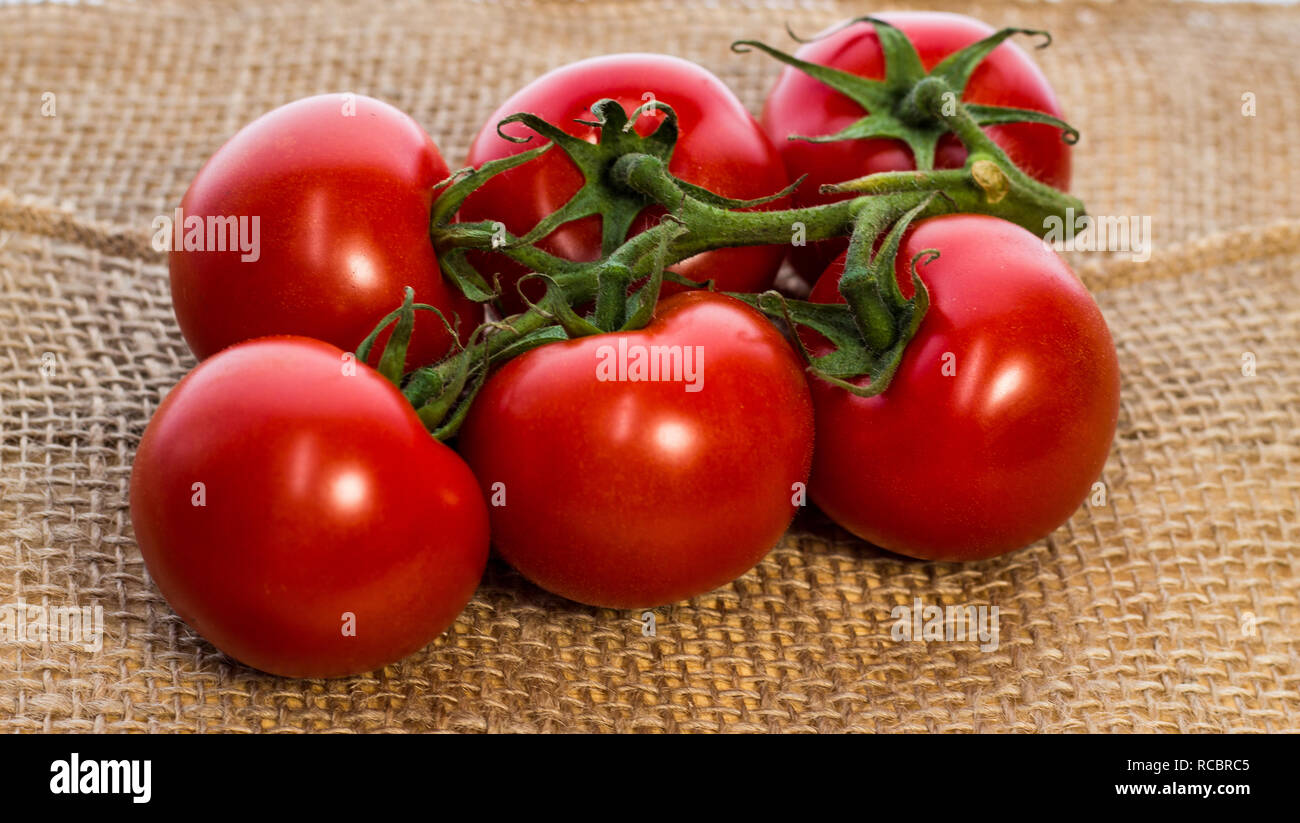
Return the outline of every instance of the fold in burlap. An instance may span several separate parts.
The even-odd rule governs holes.
[[[1300,305],[1300,155],[1286,119],[1300,93],[1295,60],[1300,8],[1147,4],[974,4],[962,10],[996,24],[1049,28],[1057,40],[1039,59],[1083,138],[1076,151],[1076,190],[1097,214],[1152,216],[1156,251],[1146,264],[1103,253],[1069,257],[1096,295],[1115,336],[1125,380],[1119,430],[1104,476],[1106,501],[1086,506],[1048,540],[1014,554],[968,566],[907,561],[869,548],[811,511],[758,568],[723,590],[659,611],[656,637],[642,637],[640,615],[583,607],[543,593],[494,560],[478,594],[451,631],[424,651],[373,675],[332,682],[281,681],[231,663],[180,622],[150,583],[131,533],[126,496],[133,449],[160,397],[193,363],[171,316],[164,260],[148,247],[149,221],[172,208],[202,161],[244,122],[281,103],[316,91],[351,90],[385,98],[417,117],[456,166],[471,135],[504,96],[540,72],[583,55],[645,49],[691,57],[717,72],[756,111],[777,67],[758,55],[731,55],[726,44],[741,37],[785,43],[784,22],[804,34],[872,7],[857,3],[748,6],[595,2],[578,6],[541,2],[434,7],[416,4],[140,4],[0,8],[0,338],[0,604],[102,605],[108,629],[99,652],[64,643],[0,644],[0,731],[551,730],[1279,731],[1300,729],[1297,537]],[[921,602],[1000,607],[1000,646],[986,653],[974,642],[896,642],[891,608]],[[56,116],[41,116],[44,93],[55,94]],[[1241,113],[1245,93],[1256,99],[1255,117]]]

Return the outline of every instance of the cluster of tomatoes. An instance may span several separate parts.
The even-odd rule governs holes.
[[[813,285],[812,302],[844,302],[838,290],[847,240],[716,248],[681,261],[672,271],[715,290],[668,284],[649,324],[637,329],[578,337],[533,348],[491,370],[450,447],[432,437],[400,385],[351,353],[412,287],[416,299],[459,321],[455,329],[422,311],[404,353],[408,370],[431,363],[464,344],[485,313],[442,276],[430,232],[430,207],[449,170],[430,137],[409,117],[376,99],[324,94],[290,103],[244,127],[203,166],[180,204],[186,221],[169,256],[174,307],[184,337],[201,363],[166,396],[140,442],[131,479],[131,517],[150,574],[178,615],[219,648],[245,664],[286,676],[339,676],[372,670],[420,649],[451,625],[477,588],[491,544],[529,580],[581,603],[618,608],[653,607],[704,593],[744,574],[770,550],[809,498],[851,532],[892,551],[926,559],[976,560],[1027,545],[1060,525],[1081,503],[1105,462],[1117,417],[1119,380],[1113,344],[1097,306],[1066,264],[1034,234],[995,217],[954,213],[909,227],[896,260],[899,288],[911,289],[911,261],[935,250],[919,268],[930,306],[886,392],[867,397],[811,376],[795,340],[748,304],[720,293],[768,290],[786,257]],[[663,55],[627,54],[583,60],[541,76],[503,104],[473,141],[467,164],[474,167],[524,151],[522,124],[496,125],[513,112],[531,112],[587,141],[598,137],[588,109],[600,98],[616,99],[630,113],[652,98],[673,108],[680,132],[668,167],[676,177],[737,201],[764,197],[807,175],[794,193],[754,208],[771,211],[831,202],[820,184],[917,167],[907,146],[894,139],[790,140],[791,135],[831,135],[864,116],[862,106],[802,71],[785,69],[757,122],[721,81],[696,64]],[[568,202],[584,180],[562,152],[551,151],[490,179],[466,199],[457,219],[497,221],[520,236]],[[1059,114],[1052,92],[1024,51],[1005,43],[974,68],[962,100]],[[1066,188],[1070,156],[1059,129],[1040,123],[1007,123],[986,129],[1018,167],[1050,186]],[[888,17],[909,38],[927,69],[993,31],[965,17],[923,13]],[[806,44],[796,57],[871,79],[887,69],[877,33],[864,22]],[[529,271],[510,259],[481,250],[470,257],[485,279],[501,286],[496,305],[504,315],[528,305]],[[578,262],[602,257],[601,216],[567,221],[537,243],[550,254]],[[213,217],[260,217],[256,260],[211,247]],[[936,168],[961,168],[966,150],[950,134],[936,145]],[[631,125],[648,135],[666,116],[651,106]],[[649,207],[632,222],[631,235],[659,222],[664,209]],[[828,344],[815,333],[800,331],[803,346],[814,355]]]

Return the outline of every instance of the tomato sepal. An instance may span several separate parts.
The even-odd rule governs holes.
[[[725,197],[676,177],[673,179],[684,192],[695,199],[715,207],[740,210],[752,208],[774,202],[791,195],[807,178],[806,174],[796,179],[783,189],[773,194],[748,200],[742,200]]]
[[[804,60],[756,40],[733,41],[731,49],[739,54],[755,49],[804,73],[857,103],[865,112],[863,117],[837,132],[824,135],[789,135],[788,139],[817,143],[886,138],[901,140],[911,149],[917,170],[933,170],[938,141],[949,131],[944,118],[919,101],[926,86],[937,88],[947,114],[955,111],[974,69],[1002,42],[1014,35],[1023,34],[1045,38],[1038,48],[1044,48],[1052,42],[1048,31],[1008,27],[948,56],[927,74],[914,45],[900,29],[877,17],[856,17],[824,34],[825,38],[857,23],[870,23],[876,31],[885,65],[885,79],[876,80]],[[1062,140],[1071,145],[1077,142],[1080,133],[1064,121],[1043,112],[1000,106],[965,104],[970,115],[979,126],[1024,122],[1047,124],[1062,129]],[[801,43],[812,42],[798,37],[787,28],[791,38]]]
[[[429,304],[414,303],[414,289],[408,285],[404,291],[404,301],[398,308],[387,314],[357,347],[354,354],[362,362],[368,362],[374,344],[380,334],[396,320],[396,325],[381,354],[377,369],[381,375],[400,388],[408,349],[414,328],[414,312],[418,310],[434,312],[454,339],[453,347],[458,350],[462,348],[459,341],[457,324],[450,322],[441,310]]]
[[[497,292],[466,259],[466,250],[453,245],[439,244],[439,237],[455,229],[486,231],[491,235],[493,243],[500,243],[500,235],[497,225],[491,223],[473,224],[453,224],[455,215],[471,193],[491,178],[539,157],[551,149],[553,144],[549,143],[526,152],[486,163],[478,169],[468,168],[459,170],[435,186],[433,191],[443,190],[434,201],[430,215],[430,234],[438,253],[438,259],[442,272],[468,299],[481,303],[491,301]]]
[[[936,259],[939,253],[931,248],[914,255],[909,268],[913,293],[910,298],[903,296],[895,275],[895,264],[903,236],[912,222],[928,208],[934,197],[929,197],[896,219],[873,254],[872,247],[887,221],[885,212],[865,208],[857,219],[839,288],[846,302],[830,304],[790,299],[774,291],[754,296],[733,294],[768,315],[782,318],[796,333],[795,338],[812,374],[860,397],[875,396],[887,390],[901,362],[906,347],[917,331],[929,306],[928,290],[917,272],[918,262]],[[814,355],[797,332],[799,327],[815,330],[834,346],[826,354]]]
[[[566,298],[562,285],[553,277],[540,273],[529,273],[519,280],[519,296],[530,311],[539,313],[555,323],[564,333],[565,339],[601,333],[602,329],[590,320],[579,315]],[[523,284],[532,280],[541,280],[548,286],[540,301],[535,302],[530,299],[523,288]]]
[[[666,164],[671,157],[678,135],[677,116],[667,104],[654,100],[648,101],[628,115],[620,103],[607,97],[591,105],[595,120],[578,122],[601,129],[599,142],[594,144],[572,136],[538,116],[523,111],[502,119],[497,126],[498,135],[512,142],[526,142],[533,137],[512,137],[501,130],[508,124],[520,122],[560,147],[584,176],[585,184],[563,206],[540,221],[516,242],[520,244],[531,244],[544,237],[563,224],[593,215],[600,215],[602,223],[602,256],[611,255],[625,239],[634,220],[650,202],[643,194],[609,184],[606,173],[618,158],[628,153],[647,154],[658,158]],[[641,137],[632,126],[642,114],[655,109],[665,111],[665,118],[651,134]]]

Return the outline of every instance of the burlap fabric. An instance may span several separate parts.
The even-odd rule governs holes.
[[[756,111],[778,68],[763,56],[730,54],[727,43],[743,36],[782,44],[787,20],[803,33],[872,8],[869,4],[519,3],[428,6],[412,3],[245,4],[0,7],[0,558],[0,604],[102,605],[108,626],[100,652],[54,641],[0,644],[0,731],[1159,731],[1163,732],[1300,730],[1300,578],[1295,570],[1300,426],[1300,154],[1294,135],[1300,8],[1151,3],[974,3],[959,9],[993,23],[1051,29],[1057,42],[1037,56],[1083,136],[1077,150],[1076,190],[1097,214],[1152,216],[1156,250],[1146,264],[1095,252],[1069,256],[1097,296],[1115,335],[1124,375],[1123,405],[1104,495],[1038,546],[969,566],[912,562],[871,549],[810,511],[759,567],[726,589],[659,611],[656,636],[643,637],[641,615],[582,607],[539,591],[494,559],[478,595],[449,633],[424,651],[374,675],[327,682],[278,680],[232,663],[186,628],[151,585],[131,533],[126,495],[133,450],[160,396],[194,364],[171,317],[164,260],[148,247],[149,221],[173,208],[202,161],[241,125],[274,106],[311,93],[352,89],[391,101],[425,125],[455,166],[480,123],[506,95],[544,70],[593,53],[646,49],[691,57],[716,72]],[[1000,646],[988,653],[969,641],[898,642],[891,635],[892,607],[922,603],[999,606]],[[1242,114],[1244,93],[1256,95],[1255,117]],[[51,91],[57,113],[42,116]]]

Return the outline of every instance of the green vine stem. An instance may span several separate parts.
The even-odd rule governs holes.
[[[788,299],[775,292],[736,296],[774,319],[820,331],[836,348],[817,357],[805,351],[813,374],[861,395],[884,391],[926,309],[928,296],[912,260],[913,299],[903,299],[894,277],[895,259],[903,231],[914,220],[956,212],[994,215],[1041,235],[1047,218],[1085,213],[1081,200],[1038,182],[1018,168],[980,126],[985,122],[1005,122],[1022,114],[1018,110],[993,111],[960,103],[960,91],[974,64],[1017,29],[1006,29],[928,74],[916,72],[889,24],[871,20],[894,53],[886,65],[907,67],[906,84],[884,84],[905,114],[911,138],[922,125],[934,134],[953,133],[966,145],[967,160],[961,169],[935,170],[918,161],[918,171],[877,174],[823,188],[857,196],[813,207],[768,211],[739,211],[788,193],[790,188],[758,201],[734,201],[675,178],[668,168],[679,127],[671,106],[652,103],[666,115],[655,132],[644,137],[625,127],[641,110],[628,115],[614,100],[601,100],[591,107],[602,138],[594,144],[574,138],[533,115],[517,114],[502,122],[520,122],[552,141],[526,152],[462,171],[444,183],[432,210],[430,233],[445,275],[473,300],[488,301],[496,295],[465,257],[469,250],[504,255],[532,271],[548,285],[543,299],[519,314],[478,327],[467,344],[435,364],[418,369],[399,383],[427,426],[441,440],[455,435],[479,387],[494,366],[531,348],[587,334],[639,328],[649,321],[663,279],[691,283],[664,269],[694,255],[717,248],[791,243],[798,234],[807,243],[849,235],[850,249],[841,288],[845,304],[815,304]],[[491,221],[454,223],[456,212],[469,194],[490,178],[558,148],[572,158],[587,181],[565,206],[520,237]],[[602,232],[605,256],[590,262],[573,262],[543,251],[534,244],[564,222],[597,213],[611,230]],[[399,323],[380,361],[388,365],[403,362],[413,310],[410,300],[381,324]],[[659,224],[623,240],[633,217],[655,203],[668,213]],[[853,86],[862,94],[885,93],[868,81]],[[1056,120],[1067,140],[1078,133]],[[758,43],[738,44],[781,55]],[[869,116],[859,130],[882,122]],[[577,312],[583,307],[595,307],[585,318]],[[930,136],[915,143],[924,152]]]
[[[959,105],[952,115],[943,115],[943,90],[937,80],[927,95],[918,97],[917,104],[928,104],[968,146],[968,157],[963,169],[878,174],[832,186],[833,191],[861,193],[865,196],[814,207],[771,211],[736,211],[710,204],[686,193],[658,156],[638,153],[622,154],[613,164],[607,179],[660,204],[690,229],[669,247],[667,266],[710,249],[736,246],[790,243],[795,225],[803,225],[808,243],[850,234],[859,211],[875,199],[888,198],[896,219],[932,193],[943,193],[920,217],[949,213],[980,213],[1000,217],[1041,235],[1046,217],[1085,213],[1082,201],[1036,181],[1020,170]],[[593,298],[595,277],[603,262],[576,263],[549,254],[508,234],[502,244],[498,226],[486,221],[433,227],[432,234],[438,253],[467,249],[500,253],[535,271],[552,275],[579,303]],[[609,257],[640,259],[659,242],[657,226],[629,239]],[[634,279],[649,275],[644,266],[633,269]]]

